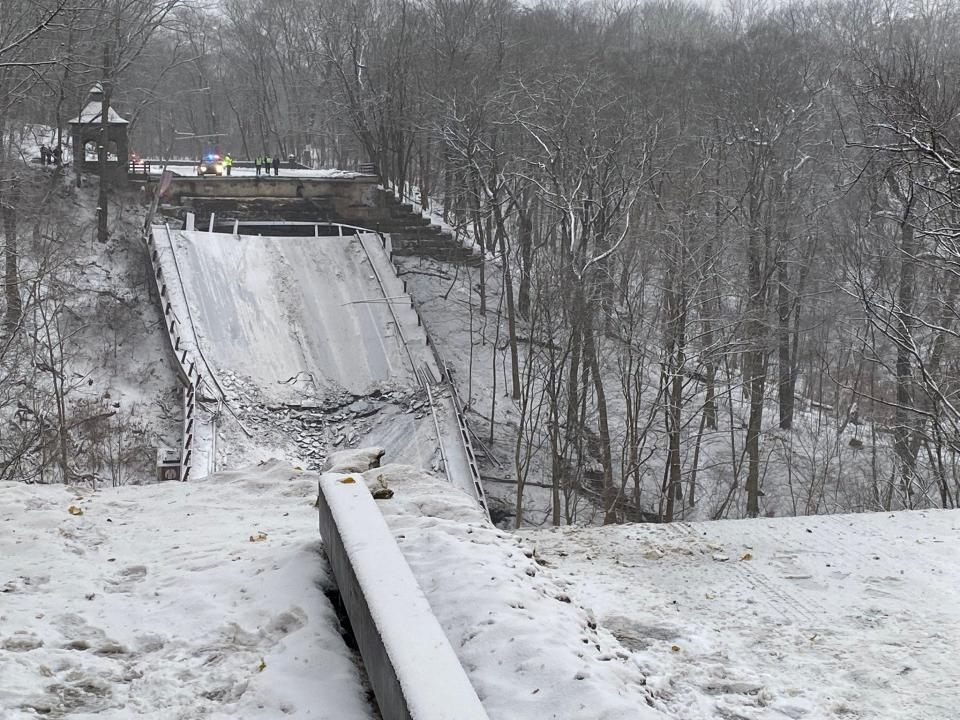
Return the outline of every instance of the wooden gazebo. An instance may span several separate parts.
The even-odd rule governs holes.
[[[69,121],[73,144],[73,155],[74,167],[77,172],[99,173],[99,148],[102,133],[103,91],[102,84],[98,83],[91,88],[88,101],[78,116]],[[118,114],[112,106],[108,108],[107,171],[111,176],[120,176],[125,174],[129,156],[128,133],[129,122]]]

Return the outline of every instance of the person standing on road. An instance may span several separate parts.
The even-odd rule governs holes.
[[[264,171],[267,176],[271,175],[270,174],[270,170],[272,162],[272,158],[269,154],[265,154],[263,161]]]
[[[279,155],[272,157],[272,165],[274,177],[279,175],[280,159]]]
[[[256,175],[258,178],[261,174],[262,164],[263,159],[261,155],[257,155],[255,159],[255,163]]]
[[[233,163],[233,159],[230,153],[227,153],[224,158],[224,164],[227,176],[231,176],[231,172]]]

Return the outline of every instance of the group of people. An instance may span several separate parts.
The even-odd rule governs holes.
[[[278,156],[272,156],[268,154],[263,155],[258,155],[255,159],[256,176],[257,174],[258,178],[263,170],[268,176],[272,167],[274,177],[279,175],[280,159]]]
[[[62,161],[62,151],[59,146],[51,150],[45,144],[40,147],[41,164],[46,165],[50,164],[61,165]]]

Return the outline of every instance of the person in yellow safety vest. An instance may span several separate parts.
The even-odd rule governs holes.
[[[233,159],[231,154],[227,153],[224,158],[224,164],[227,176],[230,176],[232,168],[233,163]]]

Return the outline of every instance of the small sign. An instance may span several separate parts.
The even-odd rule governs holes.
[[[180,477],[180,468],[179,464],[174,466],[170,466],[160,467],[158,470],[158,480],[162,482],[173,481],[179,481]]]
[[[168,448],[158,448],[157,453],[157,466],[175,464],[180,464],[180,452],[178,449]]]
[[[179,450],[171,448],[158,448],[157,453],[157,473],[158,481],[162,482],[169,481],[179,481],[181,472],[181,458]]]

